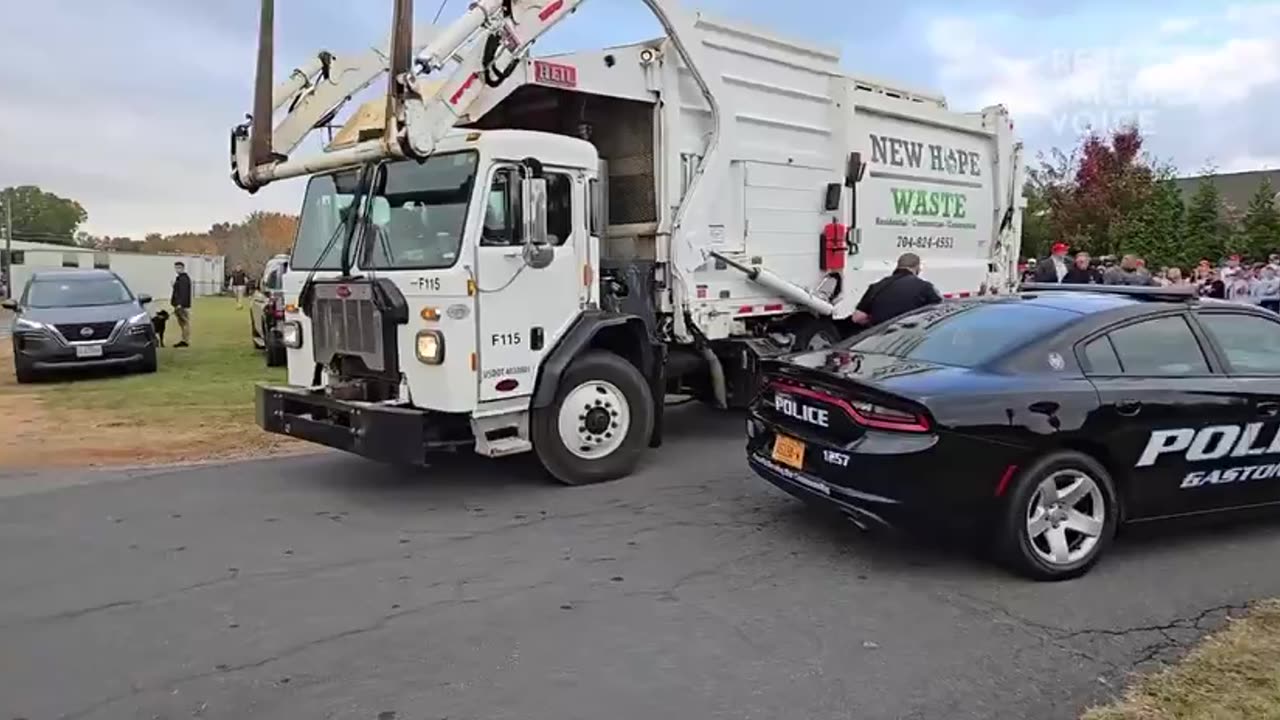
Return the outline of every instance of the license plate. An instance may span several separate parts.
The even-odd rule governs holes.
[[[102,357],[103,353],[103,347],[100,345],[88,345],[86,346],[76,346],[76,356],[79,358],[93,358]]]
[[[772,457],[775,461],[798,470],[802,470],[805,452],[805,444],[798,440],[779,434],[775,438]]]

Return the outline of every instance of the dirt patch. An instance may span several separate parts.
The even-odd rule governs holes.
[[[315,446],[264,432],[253,423],[251,405],[229,416],[224,412],[206,420],[188,414],[179,420],[156,409],[153,421],[135,416],[124,418],[103,410],[76,407],[63,396],[60,403],[49,402],[59,388],[53,384],[18,385],[13,373],[12,346],[0,340],[0,469],[32,469],[135,466],[238,459],[315,451]],[[118,401],[128,402],[127,396]]]
[[[142,427],[88,411],[47,409],[38,394],[3,392],[0,396],[0,468],[102,467],[236,459],[303,452],[314,447],[279,436],[267,434],[256,427],[239,424],[208,424],[174,428]]]

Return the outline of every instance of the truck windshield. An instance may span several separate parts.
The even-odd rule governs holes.
[[[843,344],[850,351],[887,355],[936,364],[973,368],[984,365],[1010,351],[1054,331],[1079,318],[1078,313],[1058,308],[1017,302],[973,302],[936,305],[894,319]]]
[[[359,248],[352,253],[353,265],[369,269],[424,269],[451,267],[459,256],[469,202],[475,179],[478,157],[474,151],[435,155],[422,163],[403,161],[388,164],[380,174],[370,208],[371,233],[359,241]],[[296,270],[337,270],[341,268],[342,242],[360,180],[359,171],[352,170],[313,177],[308,184],[298,232],[289,267]]]

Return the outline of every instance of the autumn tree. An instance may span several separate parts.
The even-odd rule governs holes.
[[[1276,206],[1276,191],[1268,177],[1264,177],[1250,201],[1242,222],[1242,239],[1248,255],[1257,260],[1265,259],[1269,254],[1280,252],[1280,214]]]
[[[86,221],[87,213],[81,205],[73,200],[61,197],[32,185],[7,187],[0,191],[0,195],[9,206],[14,240],[20,240],[68,245],[74,245],[78,227]]]
[[[1122,253],[1122,245],[1151,246],[1159,234],[1169,231],[1169,224],[1178,213],[1168,201],[1170,188],[1160,185],[1172,177],[1172,170],[1143,153],[1143,138],[1139,129],[1133,126],[1116,130],[1108,138],[1091,132],[1069,155],[1056,149],[1048,156],[1041,155],[1039,166],[1029,172],[1033,192],[1028,196],[1029,209],[1033,198],[1040,204],[1038,219],[1031,223],[1033,231],[1046,238],[1032,237],[1036,243],[1066,242],[1075,249],[1085,250],[1097,256]],[[1148,207],[1153,200],[1161,201],[1159,211]]]

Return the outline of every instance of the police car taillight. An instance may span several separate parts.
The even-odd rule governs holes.
[[[860,424],[871,428],[909,432],[927,432],[930,427],[928,420],[925,416],[872,403],[857,400],[853,400],[848,403],[853,419]]]
[[[783,392],[805,397],[838,407],[855,423],[866,428],[904,432],[924,433],[930,430],[930,422],[925,415],[890,407],[861,399],[846,400],[826,392],[798,386],[784,381],[777,380],[772,383],[775,388]]]

